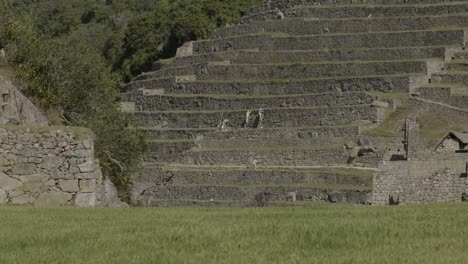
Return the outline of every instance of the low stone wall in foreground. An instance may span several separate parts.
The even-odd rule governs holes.
[[[92,132],[86,129],[78,128],[33,127],[13,126],[2,126],[0,130],[0,204],[15,204],[43,206],[75,205],[81,207],[94,207],[100,203],[99,190],[102,185],[102,174],[98,162],[94,157],[94,144]]]

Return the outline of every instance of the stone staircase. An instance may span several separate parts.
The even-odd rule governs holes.
[[[464,50],[468,25],[468,1],[386,0],[363,1],[272,0],[265,5],[252,9],[238,24],[217,30],[210,39],[187,43],[179,49],[176,58],[154,62],[154,71],[140,75],[124,87],[122,109],[128,112],[132,125],[146,136],[149,148],[143,172],[134,181],[134,196],[136,203],[146,206],[242,206],[271,204],[280,205],[301,204],[314,201],[343,202],[369,204],[372,190],[372,174],[385,152],[400,140],[365,136],[363,132],[377,126],[403,102],[399,97],[413,95],[462,108],[467,104],[462,92],[468,81],[468,54]]]

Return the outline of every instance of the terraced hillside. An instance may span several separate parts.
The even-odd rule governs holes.
[[[217,30],[210,39],[187,43],[179,49],[176,59],[155,62],[153,72],[144,73],[125,86],[123,109],[129,112],[134,127],[142,131],[147,137],[149,148],[143,173],[135,181],[134,196],[137,203],[148,206],[203,205],[242,205],[318,201],[343,202],[366,204],[370,202],[373,171],[388,149],[397,150],[402,148],[400,123],[409,115],[415,115],[423,121],[421,132],[427,134],[427,146],[446,129],[468,123],[467,111],[468,55],[465,51],[466,33],[468,26],[468,1],[389,0],[359,1],[272,0],[266,5],[253,9],[238,24]]]

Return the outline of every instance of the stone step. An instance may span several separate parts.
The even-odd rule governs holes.
[[[146,128],[136,128],[148,139],[193,139],[202,138],[214,140],[226,140],[235,138],[240,139],[256,139],[260,140],[277,139],[311,139],[318,138],[341,137],[353,137],[359,134],[359,126],[348,125],[350,126],[337,126],[299,127],[295,128],[291,127],[272,129],[265,128],[263,129],[244,129],[226,130],[222,131],[217,128],[199,129],[200,128],[182,129]]]
[[[227,110],[244,109],[277,108],[284,108],[320,106],[342,106],[349,105],[370,104],[376,100],[376,96],[372,96],[363,92],[358,93],[337,93],[315,94],[305,94],[285,96],[252,96],[232,95],[228,96],[218,95],[160,95],[146,96],[141,93],[138,96],[133,93],[128,97],[124,98],[124,101],[135,102],[137,111],[155,111],[178,110],[219,110],[223,109]],[[253,119],[256,113],[252,113]]]
[[[142,175],[136,178],[136,182],[146,182],[158,185],[252,185],[276,185],[299,184],[318,184],[341,185],[349,185],[367,187],[372,187],[373,171],[368,170],[328,168],[316,169],[304,169],[299,167],[281,168],[272,167],[270,168],[260,168],[256,169],[235,167],[207,167],[195,168],[146,166],[143,171]]]
[[[419,75],[403,74],[398,75],[383,75],[354,77],[350,76],[345,77],[279,80],[275,80],[225,81],[220,80],[216,81],[201,81],[179,82],[176,77],[136,81],[132,82],[124,86],[123,90],[130,93],[140,90],[147,94],[227,94],[258,95],[278,95],[319,93],[350,92],[376,91],[383,92],[408,92],[412,86],[420,86],[419,83],[423,83],[428,84],[428,78],[423,74]]]
[[[381,108],[368,105],[362,105],[358,106],[334,107],[310,108],[272,108],[263,110],[263,119],[261,123],[256,125],[259,127],[269,128],[286,127],[292,127],[324,125],[339,125],[348,124],[354,121],[361,120],[367,120],[373,122],[378,122]],[[197,127],[202,128],[217,127],[221,128],[224,124],[224,129],[235,128],[242,128],[245,122],[247,110],[228,110],[224,111],[171,111],[149,112],[136,112],[128,115],[131,124],[136,127],[145,126],[175,128],[192,128]]]
[[[307,63],[321,61],[325,62],[344,61],[372,61],[395,60],[412,60],[432,58],[445,59],[446,47],[405,47],[401,48],[367,49],[340,49],[334,50],[274,51],[258,51],[238,50],[229,51],[175,58],[172,64],[156,62],[154,68],[158,69],[163,68],[169,68],[183,65],[204,64],[219,62],[223,62],[231,64],[264,64],[287,63],[297,62],[300,63]]]
[[[193,65],[193,70],[189,69],[192,67],[186,67],[187,73],[191,73],[196,75],[197,80],[244,80],[299,79],[314,77],[315,78],[328,78],[350,76],[364,76],[402,74],[427,74],[430,63],[437,62],[442,65],[444,60],[432,58],[428,58],[423,60],[382,61],[365,61],[314,63],[271,64],[246,64],[224,65]],[[137,80],[175,76],[179,73],[178,67],[173,72],[169,69],[162,70],[139,76]]]
[[[325,5],[303,6],[298,6],[282,10],[273,10],[260,12],[242,17],[240,21],[242,24],[268,20],[272,20],[294,18],[303,18],[318,19],[355,18],[360,17],[364,18],[387,17],[410,16],[420,16],[439,15],[457,13],[468,13],[468,2],[456,2],[422,3],[418,5],[377,5],[373,4],[357,5],[337,5],[329,6]]]
[[[310,201],[337,202],[359,204],[370,204],[371,189],[349,187],[345,186],[336,188],[336,186],[282,186],[254,186],[250,187],[228,186],[212,186],[206,185],[204,186],[156,186],[147,189],[139,198],[140,203],[146,206],[164,206],[185,205],[193,205],[193,201],[228,201],[235,204],[240,204],[233,201],[256,201],[256,196],[260,203],[261,200],[276,201],[285,201],[289,200],[293,192],[298,201]],[[192,200],[192,202],[179,204],[179,200]],[[165,199],[164,203],[157,202]]]
[[[251,35],[232,37],[220,39],[197,41],[193,43],[193,54],[202,54],[211,53],[229,50],[236,50],[257,49],[262,51],[283,50],[318,50],[327,48],[332,49],[355,48],[373,48],[396,47],[409,47],[453,45],[461,47],[465,45],[465,37],[464,30],[458,29],[447,30],[413,31],[389,32],[357,33],[349,34],[339,34],[299,36],[286,36],[267,34]]]
[[[434,16],[423,16],[368,18],[351,18],[330,20],[290,19],[265,21],[227,27],[221,29],[212,34],[212,38],[225,38],[231,36],[236,36],[259,33],[286,33],[290,35],[310,35],[354,33],[418,30],[429,30],[435,28],[466,27],[468,24],[468,14],[461,12],[457,14],[446,14]]]

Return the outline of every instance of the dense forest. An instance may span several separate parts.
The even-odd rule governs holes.
[[[96,135],[96,151],[106,175],[111,177],[125,194],[131,183],[131,175],[138,169],[140,158],[145,149],[144,141],[136,131],[127,128],[126,118],[118,109],[121,85],[142,72],[149,71],[153,62],[157,60],[174,56],[176,49],[186,41],[207,37],[210,32],[216,28],[235,21],[249,8],[262,2],[261,0],[7,0],[0,0],[0,47],[6,50],[8,61],[15,67],[16,79],[24,93],[35,100],[49,116],[53,124],[90,127]]]

